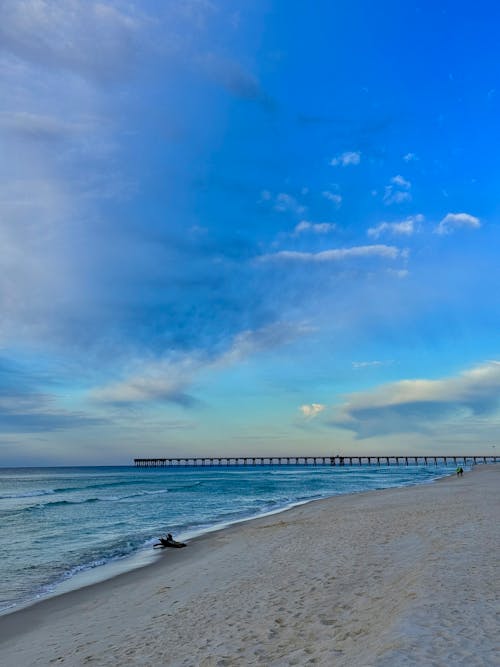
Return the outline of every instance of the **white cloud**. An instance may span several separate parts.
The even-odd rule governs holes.
[[[275,199],[274,208],[276,211],[283,212],[291,212],[296,214],[300,214],[304,212],[306,208],[300,204],[293,196],[286,193],[278,193]]]
[[[411,188],[411,182],[405,179],[400,175],[397,175],[392,178],[391,179],[391,183],[394,185],[407,190]]]
[[[389,268],[388,270],[387,268],[387,274],[394,277],[401,279],[405,278],[409,275],[409,271],[406,269],[393,269]],[[403,251],[401,254],[402,258],[403,256]]]
[[[263,204],[267,203],[271,205],[274,210],[280,212],[290,212],[297,215],[300,215],[306,212],[306,207],[299,203],[295,197],[287,193],[282,192],[275,195],[269,190],[261,190],[259,203]]]
[[[298,235],[305,232],[311,232],[315,234],[325,234],[333,231],[336,227],[335,223],[330,223],[326,222],[322,223],[315,223],[304,220],[297,224],[294,230],[294,234]]]
[[[392,433],[413,432],[424,432],[444,420],[451,420],[460,423],[472,417],[477,419],[490,417],[500,409],[500,361],[490,361],[465,371],[456,376],[435,380],[422,379],[404,380],[379,386],[371,390],[348,395],[346,401],[339,409],[334,424],[356,432],[361,437]]]
[[[368,236],[376,238],[384,234],[403,235],[410,236],[418,229],[418,225],[423,222],[425,216],[418,214],[414,216],[410,216],[403,220],[398,222],[383,222],[376,226],[368,229],[367,232]]]
[[[331,159],[330,164],[332,166],[343,166],[358,165],[361,160],[361,153],[358,151],[347,151]]]
[[[438,234],[442,235],[452,233],[455,229],[460,228],[478,229],[481,225],[479,218],[466,213],[448,213],[440,222],[434,231]]]
[[[412,197],[409,191],[411,188],[411,183],[400,175],[397,175],[390,179],[390,184],[385,187],[383,200],[386,205],[397,204],[411,201]]]
[[[387,361],[375,360],[370,361],[352,361],[352,365],[354,369],[360,369],[369,367],[373,367],[384,366],[392,364],[394,362],[391,360]]]
[[[357,246],[346,248],[331,249],[315,253],[294,251],[282,251],[275,253],[264,255],[260,257],[260,261],[290,261],[306,263],[316,263],[333,262],[353,258],[358,258],[379,257],[389,259],[394,259],[398,257],[402,254],[400,250],[393,246],[383,245],[379,245]]]
[[[411,193],[398,191],[394,192],[388,192],[386,188],[386,193],[384,196],[384,202],[388,205],[396,203],[398,204],[406,202],[411,202],[412,198],[410,194]]]
[[[295,323],[280,321],[259,329],[242,331],[235,336],[229,348],[218,357],[210,361],[209,365],[213,367],[218,366],[225,366],[234,364],[257,354],[261,353],[284,346],[294,341],[303,336],[310,334],[314,329],[309,325],[303,322]]]
[[[303,415],[307,419],[313,419],[318,416],[321,412],[325,410],[326,405],[317,403],[310,404],[305,404],[299,407],[299,409]]]
[[[341,205],[342,201],[342,196],[329,190],[327,190],[322,192],[323,197],[335,204],[337,208]]]
[[[418,158],[415,153],[409,152],[403,156],[403,160],[406,162],[409,162],[418,160]]]

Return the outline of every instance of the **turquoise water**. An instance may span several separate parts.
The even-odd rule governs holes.
[[[286,508],[302,502],[334,495],[427,482],[452,472],[454,467],[433,466],[357,466],[338,468],[323,466],[263,466],[157,469],[144,470],[128,467],[0,469],[0,561],[2,565],[0,584],[0,612],[4,612],[46,595],[80,572],[104,566],[112,561],[132,562],[132,556],[143,551],[151,552],[153,543],[160,534],[171,531],[177,539],[185,539],[222,525]]]

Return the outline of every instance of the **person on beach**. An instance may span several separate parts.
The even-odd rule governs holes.
[[[464,472],[462,467],[460,465],[458,468],[457,466],[456,472],[457,476],[463,476],[463,472]]]

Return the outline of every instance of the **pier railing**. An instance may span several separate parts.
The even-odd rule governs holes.
[[[451,456],[347,456],[333,455],[335,456],[284,456],[220,457],[178,457],[156,458],[134,458],[134,466],[141,468],[190,467],[219,466],[295,465],[332,466],[375,465],[465,465],[481,463],[496,463],[500,461],[500,457],[488,455],[482,456],[467,456],[461,455]]]

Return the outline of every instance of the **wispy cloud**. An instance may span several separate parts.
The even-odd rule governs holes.
[[[314,253],[310,252],[288,251],[281,251],[274,253],[263,255],[259,258],[262,261],[279,261],[309,263],[316,263],[335,262],[355,258],[367,258],[376,257],[388,259],[395,259],[401,255],[401,251],[396,246],[380,245],[355,246],[348,248],[337,248]]]
[[[332,232],[337,226],[333,223],[324,222],[322,223],[316,223],[304,220],[297,224],[294,230],[294,235],[299,235],[306,232],[311,233],[323,235]]]
[[[342,166],[344,167],[349,166],[354,166],[359,164],[361,160],[361,153],[358,151],[348,151],[338,155],[330,160],[330,166]]]
[[[442,235],[449,234],[459,228],[477,229],[481,227],[480,219],[467,213],[448,213],[439,223],[435,229],[435,233]]]
[[[391,183],[394,185],[404,189],[410,189],[411,187],[411,183],[403,177],[401,175],[397,175],[391,179]]]
[[[367,233],[369,237],[377,238],[385,234],[389,234],[399,236],[411,236],[418,230],[418,226],[424,221],[424,215],[418,214],[414,216],[410,216],[403,220],[395,222],[383,222],[376,226],[368,229]]]
[[[270,190],[263,190],[260,195],[260,203],[268,203],[276,211],[282,213],[288,212],[296,215],[300,215],[305,213],[307,209],[291,194],[283,192],[277,193],[275,196]]]
[[[246,330],[239,333],[235,336],[231,344],[227,350],[210,362],[212,366],[222,366],[231,365],[260,353],[267,352],[284,346],[302,337],[309,335],[315,329],[305,322],[296,322],[278,321],[256,330]]]
[[[399,174],[390,179],[390,184],[385,187],[383,200],[386,205],[397,204],[411,201],[412,198],[410,193],[411,183]]]
[[[2,111],[0,114],[0,129],[16,134],[22,138],[43,140],[52,142],[80,136],[96,128],[97,122],[87,117],[72,121],[53,115],[43,114],[25,111]]]
[[[337,208],[341,206],[342,200],[342,196],[339,194],[330,190],[326,190],[322,192],[322,196],[326,199],[334,204]]]
[[[95,388],[89,395],[90,400],[99,403],[107,403],[117,405],[128,405],[138,403],[149,403],[164,402],[177,404],[186,407],[191,407],[196,404],[196,400],[187,393],[187,388],[192,380],[193,374],[199,365],[188,360],[176,363],[170,363],[162,361],[148,364],[138,372],[122,381],[112,383],[100,388]]]
[[[35,65],[66,70],[99,81],[121,78],[135,59],[137,54],[136,37],[143,20],[139,13],[129,4],[118,8],[111,3],[71,0],[61,3],[44,0],[6,0],[0,4],[0,43],[2,51]]]
[[[407,277],[409,274],[409,270],[407,269],[396,269],[388,268],[386,271],[387,274],[391,276],[395,277],[399,279],[403,279]]]
[[[390,365],[394,362],[391,360],[386,361],[378,360],[373,360],[369,361],[353,361],[351,366],[355,369],[360,369],[372,367],[377,367]]]
[[[465,420],[469,417],[486,417],[497,412],[500,407],[500,361],[490,361],[465,371],[456,376],[437,380],[420,379],[406,380],[380,386],[369,391],[353,393],[346,397],[346,402],[339,408],[333,424],[353,431],[361,438],[393,433],[428,432],[434,426],[444,420]]]
[[[417,154],[410,152],[403,156],[403,160],[406,162],[410,162],[418,160]]]
[[[281,212],[291,212],[297,214],[302,214],[306,210],[305,206],[301,205],[292,195],[285,193],[278,193],[275,198],[274,207],[275,210]]]
[[[146,361],[135,361],[135,369],[128,373],[124,379],[95,388],[89,392],[89,399],[95,403],[112,404],[116,406],[127,406],[136,404],[172,403],[188,408],[195,407],[199,403],[191,393],[191,387],[202,372],[218,370],[234,365],[261,353],[265,353],[288,344],[300,337],[307,335],[312,331],[311,327],[303,323],[276,322],[256,330],[245,330],[236,335],[226,349],[214,355],[207,354],[207,351],[199,351],[177,358],[162,358]]]

